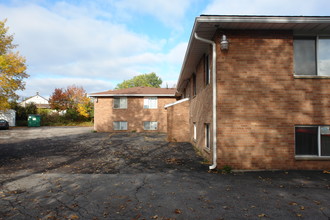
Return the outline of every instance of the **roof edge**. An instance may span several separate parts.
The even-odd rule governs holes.
[[[176,96],[174,92],[174,94],[95,94],[91,93],[93,94],[88,94],[89,97],[123,97],[121,96],[130,97],[142,97],[140,96],[147,97],[151,96],[154,97],[154,96],[161,97],[174,97]]]
[[[234,22],[247,23],[251,22],[266,23],[306,23],[304,22],[311,23],[320,23],[324,22],[328,23],[330,20],[330,16],[271,16],[261,15],[263,16],[255,15],[202,15],[196,18],[197,23],[198,22],[231,22],[236,23]]]

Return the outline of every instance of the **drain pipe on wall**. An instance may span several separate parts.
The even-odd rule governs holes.
[[[201,41],[212,45],[213,52],[212,55],[212,77],[213,97],[213,104],[212,108],[213,120],[213,144],[212,148],[213,154],[213,164],[210,166],[209,167],[210,170],[215,169],[217,166],[217,123],[216,104],[217,100],[216,91],[216,43],[213,41],[199,37],[195,31],[194,36],[196,39]]]

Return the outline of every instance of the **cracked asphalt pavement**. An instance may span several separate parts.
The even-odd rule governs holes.
[[[6,131],[0,131],[0,219],[196,219],[330,219],[330,174],[318,171],[237,172],[230,174],[221,174],[221,172],[208,172],[208,166],[189,143],[167,143],[165,134],[149,133],[142,134],[134,133],[93,133],[90,127],[41,127],[39,128],[17,128]]]

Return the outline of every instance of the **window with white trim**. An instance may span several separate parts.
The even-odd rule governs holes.
[[[296,126],[295,129],[295,152],[296,156],[316,156],[320,157],[325,156],[330,156],[330,126]]]
[[[298,37],[294,38],[294,61],[295,75],[305,75],[326,76],[330,76],[330,37],[317,36],[315,37]]]
[[[114,97],[113,106],[114,109],[127,109],[127,97]]]
[[[197,127],[195,121],[193,124],[193,140],[196,141],[197,139]]]
[[[114,121],[113,124],[113,129],[116,130],[127,130],[127,122],[125,121]]]
[[[144,100],[144,108],[147,109],[157,109],[158,103],[158,101],[157,97],[145,97]]]
[[[205,124],[205,147],[208,149],[210,149],[210,144],[211,140],[210,133],[210,124]]]
[[[144,130],[157,130],[158,128],[158,122],[156,121],[147,121],[145,122],[144,123]]]

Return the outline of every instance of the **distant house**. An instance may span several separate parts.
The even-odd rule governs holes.
[[[167,112],[164,108],[165,105],[176,101],[175,93],[177,89],[139,87],[131,88],[116,90],[111,90],[103,92],[90,94],[89,96],[94,98],[94,130],[101,132],[129,132],[133,131],[140,132],[167,132]]]
[[[29,104],[33,103],[35,104],[37,108],[44,108],[42,109],[50,108],[49,101],[45,98],[39,95],[39,94],[37,91],[36,95],[29,98],[28,98],[20,103],[19,104],[20,106],[25,107]]]

